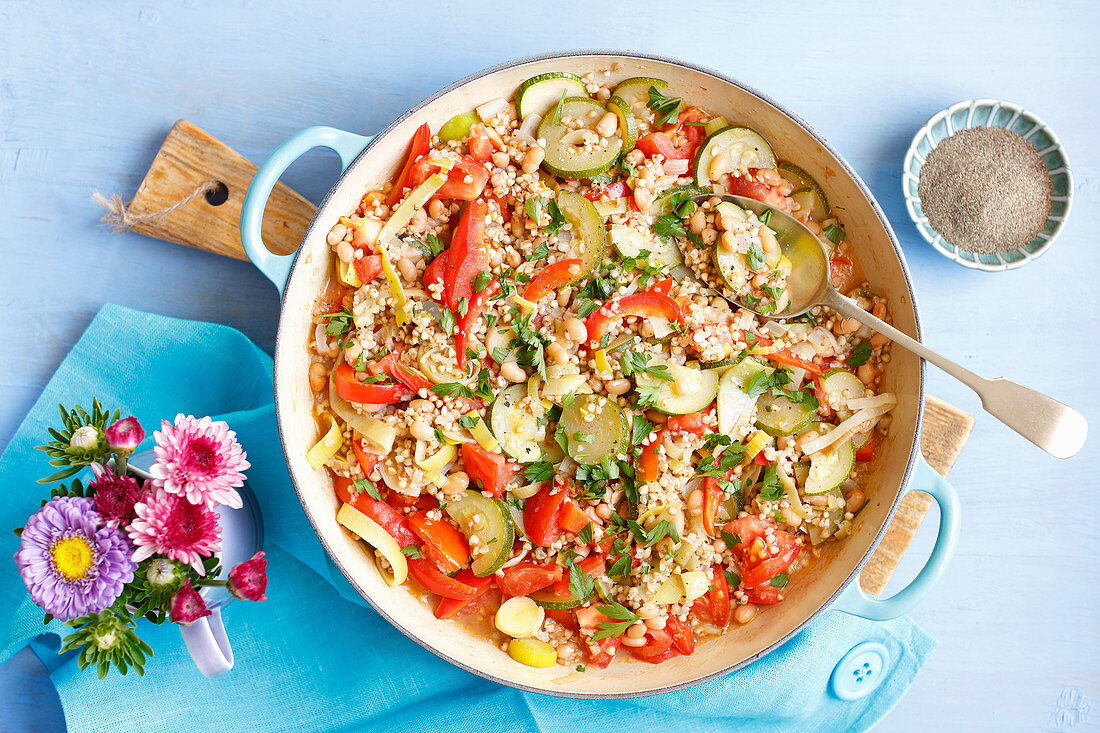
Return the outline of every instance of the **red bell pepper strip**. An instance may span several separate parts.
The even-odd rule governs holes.
[[[877,440],[877,433],[872,433],[871,437],[865,445],[857,450],[855,457],[856,461],[865,462],[870,461],[873,457],[874,452]]]
[[[701,411],[679,415],[670,416],[666,423],[668,429],[672,430],[692,433],[698,435],[704,435],[708,430],[705,420],[706,415],[713,409],[709,406]]]
[[[473,599],[461,600],[443,597],[438,603],[434,612],[435,617],[439,619],[447,619],[452,618],[469,608],[475,605],[478,600],[483,597],[496,585],[495,576],[477,577],[470,568],[461,569],[453,578],[475,589],[476,594]]]
[[[695,614],[718,626],[724,627],[728,623],[730,612],[730,587],[721,564],[714,564],[712,568],[712,587],[705,597],[699,599],[693,604],[692,609]]]
[[[643,292],[608,301],[585,320],[588,337],[587,345],[589,349],[599,348],[600,341],[611,325],[629,316],[644,317],[656,316],[683,323],[684,315],[681,306],[669,296],[659,292]]]
[[[420,539],[413,531],[407,519],[387,504],[373,499],[364,492],[354,493],[353,484],[349,479],[335,476],[334,481],[337,496],[342,501],[351,505],[379,525],[395,539],[401,548],[409,545],[420,546]]]
[[[583,262],[579,259],[561,260],[542,269],[529,281],[523,292],[523,298],[533,303],[539,302],[543,297],[575,279],[581,272]]]
[[[404,196],[404,189],[413,187],[409,180],[413,165],[418,158],[429,153],[431,133],[429,126],[425,123],[416,130],[412,139],[406,161],[394,182],[394,185],[387,197],[386,202],[391,211]]]
[[[475,200],[468,205],[454,232],[443,268],[443,278],[446,296],[446,305],[457,313],[459,309],[459,298],[467,298],[467,303],[473,294],[473,281],[479,272],[488,269],[489,260],[484,241],[485,218],[489,208],[483,200]]]
[[[652,435],[652,441],[642,446],[639,461],[640,470],[639,477],[643,482],[652,482],[657,480],[660,461],[658,451],[663,439],[663,430],[656,430]]]
[[[346,363],[341,363],[334,372],[334,378],[337,394],[341,397],[351,402],[371,404],[390,404],[407,401],[413,398],[407,386],[400,384],[369,384],[360,382],[355,379],[355,370]]]
[[[355,437],[352,441],[353,452],[363,472],[365,477],[369,478],[378,464],[381,460],[381,456],[375,453],[363,449],[361,439]]]
[[[693,629],[689,622],[680,620],[680,618],[674,614],[669,614],[666,623],[665,629],[671,638],[674,648],[680,653],[686,655],[691,655],[695,651],[696,645],[696,641]]]
[[[456,360],[460,369],[465,369],[466,353],[466,345],[477,319],[481,316],[490,301],[501,290],[498,278],[494,278],[484,290],[474,294],[468,304],[466,313],[459,318],[455,338]]]
[[[382,259],[381,255],[364,255],[362,258],[353,260],[354,268],[357,276],[360,282],[365,284],[370,282],[377,278],[382,272]]]
[[[503,454],[485,450],[476,443],[463,443],[461,451],[465,470],[469,477],[471,486],[478,488],[489,493],[495,498],[499,498],[503,493],[509,480],[515,471],[515,467],[507,460]]]
[[[796,356],[786,349],[781,349],[772,353],[765,355],[766,358],[779,364],[804,369],[805,371],[814,375],[820,375],[824,372],[820,367],[808,361],[802,359]]]
[[[427,511],[421,511],[409,516],[409,522],[413,530],[424,542],[424,554],[430,560],[444,573],[453,573],[466,564],[470,557],[470,550],[466,539],[462,533],[447,521],[430,519]]]
[[[561,566],[550,564],[538,564],[533,562],[525,561],[504,569],[497,582],[503,594],[510,597],[515,596],[526,596],[533,592],[553,585],[561,580],[564,572]]]
[[[713,477],[706,477],[704,482],[703,513],[702,518],[705,531],[712,538],[717,536],[715,528],[715,522],[720,504],[725,493],[719,487],[717,479]]]
[[[408,389],[417,393],[421,390],[429,390],[434,385],[427,377],[411,369],[400,362],[400,350],[391,350],[385,357],[367,367],[372,374],[378,374],[385,373]]]
[[[433,300],[442,305],[447,304],[447,297],[444,276],[448,259],[448,251],[444,250],[432,260],[423,273],[422,280],[426,289]],[[431,284],[438,284],[437,288],[430,288]]]
[[[560,519],[562,503],[566,495],[565,487],[555,487],[549,482],[533,496],[527,499],[524,510],[524,526],[528,537],[535,545],[547,547],[560,537]]]
[[[436,199],[454,199],[472,201],[478,197],[486,187],[490,174],[483,164],[471,156],[462,155],[455,161],[444,184],[431,198]],[[414,188],[442,169],[441,165],[425,156],[414,163],[410,175],[409,181],[406,185]],[[465,182],[468,177],[471,182]]]
[[[477,589],[454,578],[448,576],[439,571],[434,564],[425,558],[409,558],[408,567],[410,573],[426,590],[446,598],[465,601],[473,600],[478,594]]]
[[[671,288],[674,283],[674,279],[670,277],[671,278],[666,278],[654,284],[649,290],[649,292],[658,292],[665,295],[669,295]]]

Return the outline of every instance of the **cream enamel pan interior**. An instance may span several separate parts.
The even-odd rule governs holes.
[[[884,389],[899,396],[885,445],[865,486],[869,504],[857,517],[852,537],[832,544],[819,562],[792,578],[785,602],[765,610],[751,625],[700,644],[696,652],[655,666],[625,658],[565,686],[552,681],[568,673],[564,668],[534,669],[515,662],[487,640],[473,635],[455,623],[434,619],[430,608],[403,588],[389,588],[383,582],[367,549],[336,523],[337,500],[328,477],[309,468],[304,456],[317,437],[311,406],[306,345],[312,331],[311,304],[329,274],[331,253],[324,239],[333,222],[355,208],[365,190],[388,179],[400,165],[415,128],[425,121],[436,131],[450,117],[496,97],[511,97],[524,79],[549,71],[585,72],[610,68],[616,60],[625,66],[611,81],[642,75],[666,79],[675,94],[764,134],[779,157],[800,165],[822,183],[873,288],[886,297],[893,322],[903,331],[919,339],[918,318],[907,271],[897,242],[881,210],[852,169],[804,124],[759,94],[719,74],[674,60],[611,52],[580,52],[528,59],[496,67],[459,82],[415,107],[375,138],[342,175],[319,208],[301,246],[286,286],[276,348],[275,380],[278,421],[288,466],[305,511],[332,559],[366,600],[409,638],[460,667],[503,684],[555,695],[583,697],[628,697],[663,692],[693,684],[747,664],[790,637],[852,582],[880,539],[907,481],[917,440],[923,402],[923,366],[910,352],[894,349]]]

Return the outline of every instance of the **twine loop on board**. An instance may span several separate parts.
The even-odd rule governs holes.
[[[216,191],[225,184],[215,179],[206,179],[199,184],[189,195],[169,206],[160,210],[141,214],[134,214],[129,211],[131,204],[124,204],[120,195],[116,193],[109,200],[98,191],[93,191],[92,200],[104,207],[107,211],[100,220],[104,223],[111,226],[113,232],[125,232],[130,230],[135,226],[157,221],[167,216],[198,199]]]

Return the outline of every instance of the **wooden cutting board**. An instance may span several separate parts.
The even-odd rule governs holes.
[[[239,220],[243,199],[257,167],[231,148],[184,119],[175,123],[125,213],[142,221],[123,228],[156,238],[243,260],[247,260],[239,236]],[[924,492],[912,491],[904,497],[885,536],[861,574],[861,585],[866,592],[881,595],[934,500]],[[974,426],[973,416],[935,397],[927,397],[921,437],[922,453],[932,468],[947,476]],[[276,185],[268,202],[263,223],[263,238],[269,249],[279,254],[291,253],[298,247],[315,210],[309,201],[281,183]],[[176,205],[203,189],[214,189],[182,206]]]

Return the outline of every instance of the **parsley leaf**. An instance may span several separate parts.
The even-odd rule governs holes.
[[[444,308],[439,309],[439,316],[438,321],[440,326],[447,335],[453,334],[456,324],[456,318],[453,312],[450,309]]]
[[[460,383],[454,382],[449,383],[440,383],[432,386],[429,391],[441,396],[447,396],[449,395],[463,397],[472,399],[474,395],[470,388]]]
[[[569,571],[569,592],[574,598],[581,599],[588,598],[594,591],[594,580],[584,569],[576,565],[576,564],[571,556],[566,562],[566,566]]]
[[[459,418],[458,424],[460,428],[468,430],[474,429],[478,424],[480,420],[478,416],[474,415],[464,415]]]
[[[654,525],[650,530],[644,532],[645,544],[648,548],[666,537],[670,537],[673,542],[679,542],[679,536],[675,526],[669,520],[661,520]]]
[[[645,440],[653,431],[656,427],[643,415],[637,414],[633,416],[631,430],[631,444],[636,447],[642,445]]]
[[[834,223],[831,223],[822,230],[825,235],[834,245],[838,245],[846,239],[846,233]]]
[[[758,216],[758,221],[763,224],[767,226],[770,222],[772,214],[772,209],[767,209],[764,213]]]
[[[679,113],[682,102],[682,98],[665,96],[654,86],[650,86],[648,92],[648,99],[647,106],[655,112],[658,116],[654,123],[656,125],[661,125],[669,123],[678,118]]]
[[[493,278],[492,272],[488,270],[480,270],[473,280],[473,291],[478,294],[486,289]]]
[[[549,256],[549,247],[548,242],[543,242],[536,246],[529,256],[526,257],[527,261],[534,261],[543,259]]]
[[[765,470],[759,495],[762,500],[769,501],[775,501],[780,499],[785,493],[784,488],[779,479],[776,464],[770,463]]]
[[[353,485],[356,493],[361,493],[365,492],[369,496],[376,501],[381,501],[381,497],[377,488],[369,478],[354,480]]]
[[[778,588],[782,588],[786,586],[788,582],[788,576],[784,573],[781,572],[774,577],[769,581],[770,585]]]
[[[763,270],[766,266],[766,261],[760,243],[754,241],[750,246],[745,256],[747,264],[750,270],[755,271]]]
[[[741,583],[741,579],[740,576],[733,572],[725,569],[724,574],[728,584],[731,589],[738,587]]]
[[[723,530],[719,533],[722,539],[726,544],[727,548],[731,549],[736,545],[741,544],[741,539],[739,535],[732,534],[727,531]]]
[[[602,304],[590,299],[583,299],[578,309],[578,317],[582,318],[586,318],[586,317],[600,308]]]
[[[604,615],[615,620],[600,623],[592,637],[593,642],[608,638],[621,636],[629,626],[638,621],[640,617],[619,603],[613,602],[608,604],[599,606],[598,610]]]
[[[421,558],[420,548],[414,544],[410,544],[400,548],[401,553],[408,557],[416,559]]]
[[[863,341],[855,347],[851,355],[844,361],[850,366],[860,366],[866,363],[870,357],[872,350],[871,345],[869,341]]]
[[[555,472],[555,464],[547,461],[541,461],[528,464],[524,467],[524,475],[526,480],[532,483],[547,481],[553,479]]]
[[[345,307],[341,312],[324,314],[330,318],[325,330],[327,335],[341,336],[353,328],[354,323],[352,311]]]
[[[593,532],[594,532],[592,523],[590,521],[582,528],[578,534],[578,538],[583,542],[590,544],[593,542],[594,536]]]
[[[568,222],[568,221],[554,199],[550,199],[545,205],[545,209],[550,216],[550,222],[545,226],[539,228],[539,231],[545,233],[553,235],[558,233]]]
[[[652,227],[654,232],[664,240],[666,241],[671,237],[683,237],[687,236],[687,231],[680,218],[672,214],[666,214],[657,218]]]

